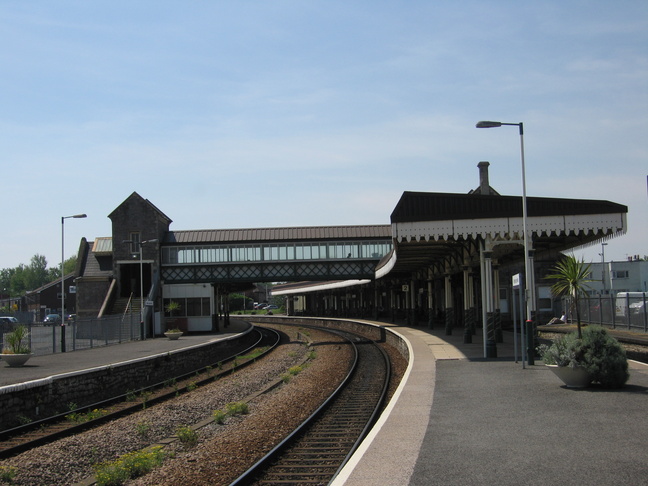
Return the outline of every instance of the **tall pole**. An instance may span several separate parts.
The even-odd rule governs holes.
[[[76,218],[85,218],[88,216],[85,214],[76,214],[78,215],[67,216],[61,217],[61,287],[61,326],[62,331],[61,342],[61,351],[65,353],[65,329],[63,326],[65,323],[65,284],[64,263],[65,257],[64,244],[65,240],[64,235],[64,223],[65,219]]]
[[[526,186],[525,165],[524,136],[523,123],[508,123],[493,121],[481,121],[476,124],[476,128],[494,128],[506,125],[511,126],[518,126],[519,128],[521,155],[522,189],[522,210],[524,246],[525,289],[526,311],[526,319],[527,323],[532,322],[533,312],[535,308],[535,285],[532,270],[530,267],[530,255],[529,240],[527,220],[527,207]]]
[[[602,284],[603,294],[606,294],[606,281],[605,276],[606,272],[605,265],[605,247],[609,243],[601,243],[602,251],[601,255],[602,259]]]
[[[144,315],[144,305],[145,303],[144,298],[143,267],[143,248],[145,244],[152,243],[157,243],[159,239],[152,239],[139,242],[140,264],[140,314],[141,338],[143,340],[146,334],[145,330]]]
[[[142,256],[143,248],[143,242],[140,242],[139,248],[140,252],[140,289],[141,295],[140,302],[141,300],[140,307],[140,322],[142,337],[141,335],[142,341],[145,337],[144,320],[144,299],[143,290],[144,286],[143,281],[143,254]]]
[[[522,200],[523,224],[525,261],[525,287],[526,311],[527,322],[532,321],[534,302],[534,291],[532,279],[532,271],[530,268],[530,259],[529,244],[528,225],[527,198],[526,189],[525,160],[523,124],[521,121],[518,125],[519,129],[521,153],[522,190]]]

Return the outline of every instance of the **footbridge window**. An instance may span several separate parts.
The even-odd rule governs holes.
[[[286,261],[313,260],[360,259],[379,259],[391,251],[391,241],[373,241],[357,242],[351,241],[349,242],[310,243],[285,243],[249,245],[182,247],[175,246],[162,248],[162,264],[189,264]]]

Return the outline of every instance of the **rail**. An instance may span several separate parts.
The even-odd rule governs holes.
[[[142,409],[143,404],[147,406],[164,401],[191,390],[194,386],[200,386],[212,381],[217,377],[226,375],[242,368],[274,350],[280,341],[279,333],[273,330],[256,328],[260,337],[250,345],[233,351],[227,356],[220,357],[218,362],[213,362],[190,372],[170,377],[163,382],[155,384],[88,405],[73,412],[77,413],[87,410],[108,409],[108,413],[82,423],[70,422],[67,418],[72,412],[70,411],[0,432],[0,458],[8,457],[36,446],[78,433],[93,427],[99,426],[111,420]],[[246,361],[239,358],[266,344],[264,352]],[[213,372],[217,367],[219,372]]]
[[[278,445],[234,481],[230,486],[242,486],[254,483],[263,484],[326,484],[334,478],[350,458],[375,422],[384,403],[390,379],[390,361],[383,349],[374,342],[351,333],[328,329],[328,331],[344,337],[354,347],[355,357],[352,367],[343,381],[325,402],[306,420]],[[381,367],[376,361],[381,361]]]

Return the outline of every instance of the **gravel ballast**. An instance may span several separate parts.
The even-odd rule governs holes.
[[[164,403],[150,407],[92,430],[39,447],[0,462],[0,467],[14,468],[17,473],[12,484],[33,486],[50,485],[92,484],[93,465],[114,460],[126,453],[137,451],[172,437],[180,426],[194,426],[202,422],[207,424],[197,429],[198,445],[186,447],[176,439],[164,448],[174,457],[168,457],[162,466],[145,476],[125,483],[136,485],[191,484],[228,484],[253,464],[316,409],[346,375],[351,358],[351,348],[334,335],[314,330],[302,331],[312,342],[311,346],[297,340],[297,328],[277,326],[289,335],[290,342],[282,345],[269,356],[237,372]],[[249,401],[249,413],[228,418],[223,426],[210,421],[214,410],[225,410],[227,403],[245,401],[287,373],[290,368],[302,364],[307,359],[307,365],[287,382]]]

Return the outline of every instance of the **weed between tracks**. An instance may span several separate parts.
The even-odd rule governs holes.
[[[243,402],[231,402],[226,405],[225,411],[219,410],[215,410],[212,414],[214,421],[219,424],[223,424],[228,416],[230,417],[243,414],[247,414],[249,411],[249,407],[247,403]]]
[[[168,454],[163,451],[161,446],[155,446],[141,451],[125,454],[116,460],[95,466],[95,470],[97,485],[102,486],[117,486],[125,483],[127,480],[141,476],[149,472],[154,468],[162,464]]]
[[[186,447],[191,447],[195,446],[198,442],[198,435],[195,430],[188,426],[182,426],[177,429],[176,434],[180,442]]]
[[[17,469],[14,467],[0,466],[0,482],[5,483],[12,483],[12,482],[15,477],[17,473]]]

